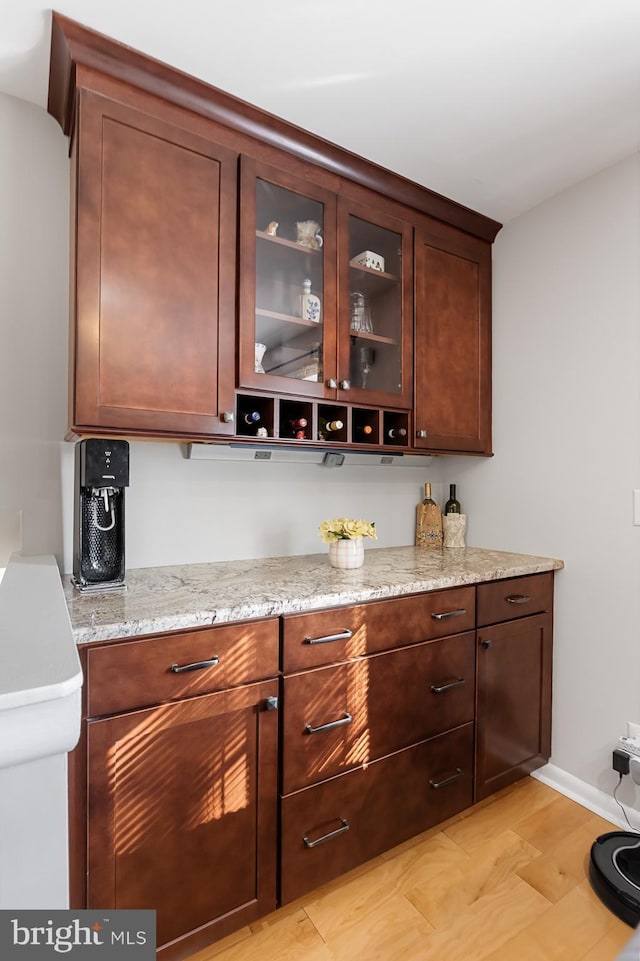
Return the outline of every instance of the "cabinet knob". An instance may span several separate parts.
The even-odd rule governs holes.
[[[337,380],[333,378],[329,378],[326,383],[326,386],[331,389],[337,389],[338,383],[337,385]]]
[[[416,436],[421,439],[423,439],[427,438],[428,434],[427,430],[423,429],[421,429],[416,431]]]
[[[225,423],[234,423],[234,411],[223,411],[222,414],[222,421]]]
[[[489,639],[482,639],[480,643],[482,648],[486,650],[490,648],[493,642]]]
[[[342,380],[340,383],[340,387],[341,389],[346,391],[351,389],[351,384],[350,380]]]

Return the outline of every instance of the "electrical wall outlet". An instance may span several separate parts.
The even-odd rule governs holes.
[[[628,721],[627,724],[627,737],[640,737],[640,723]]]

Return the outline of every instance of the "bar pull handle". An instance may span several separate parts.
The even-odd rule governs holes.
[[[458,766],[452,774],[439,780],[433,779],[429,779],[429,784],[432,788],[437,789],[444,787],[452,783],[463,775],[463,771]]]
[[[333,721],[315,727],[309,724],[305,726],[305,733],[312,734],[329,731],[348,724],[352,722],[353,718],[351,714],[346,711],[343,717]]]
[[[350,827],[348,819],[341,819],[341,827],[314,840],[312,840],[307,836],[303,836],[303,842],[306,848],[311,849],[334,839],[348,831]]]
[[[322,644],[342,640],[348,640],[353,636],[353,632],[349,629],[344,629],[338,633],[317,637],[318,638],[310,637],[305,637],[303,641],[304,644],[313,645]]]
[[[432,684],[430,688],[431,692],[435,694],[440,694],[459,687],[465,683],[465,678],[459,677],[450,681],[437,684]]]
[[[439,613],[432,613],[431,615],[432,619],[438,620],[442,620],[463,615],[467,613],[466,609],[454,609],[456,610],[447,611]]]
[[[510,595],[505,597],[505,601],[512,604],[521,604],[526,603],[531,601],[531,596],[523,594],[518,594],[514,595]]]
[[[191,671],[209,668],[209,667],[216,666],[219,662],[219,657],[214,655],[211,659],[179,666],[177,663],[172,664],[170,670],[175,674]]]

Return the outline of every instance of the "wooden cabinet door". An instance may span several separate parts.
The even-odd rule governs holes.
[[[188,942],[193,951],[275,907],[275,881],[277,782],[277,711],[269,711],[266,699],[277,695],[277,682],[272,680],[87,723],[88,801],[87,908],[147,908],[156,910],[158,947],[195,932]]]
[[[547,762],[551,751],[552,623],[552,614],[546,613],[479,629],[477,637],[476,794],[477,801],[504,787]]]
[[[390,205],[378,204],[364,205],[340,197],[338,207],[338,268],[339,284],[338,363],[339,399],[343,401],[411,409],[413,375],[412,232],[410,224],[387,212]]]
[[[221,408],[233,409],[234,362],[236,155],[192,133],[85,90],[79,95],[79,116],[74,146],[74,180],[76,197],[74,334],[71,373],[71,427],[80,434],[94,428],[157,435],[207,435],[229,432],[234,426],[222,424]]]
[[[491,446],[491,245],[447,226],[435,224],[429,227],[421,226],[415,232],[415,394],[414,411],[415,447],[426,450],[466,452],[490,455]]]
[[[238,383],[242,387],[277,393],[336,399],[336,196],[307,178],[262,163],[244,155],[241,160],[240,211],[239,366]],[[309,291],[316,299],[316,309],[308,311],[301,299],[305,290],[305,281],[309,281]],[[314,225],[310,237],[304,235],[305,226]]]

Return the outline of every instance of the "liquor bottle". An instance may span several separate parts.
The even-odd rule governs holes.
[[[319,323],[321,318],[321,303],[319,297],[311,292],[311,280],[307,278],[303,282],[303,290],[299,297],[299,314],[303,319],[317,323]]]
[[[328,420],[324,418],[320,418],[319,421],[318,438],[321,440],[327,439],[327,437],[334,433],[338,432],[343,429],[344,424],[340,419]]]
[[[449,498],[445,505],[443,514],[461,514],[461,506],[459,502],[456,498],[456,484],[450,484],[450,489]]]
[[[290,425],[292,436],[296,439],[306,439],[306,428],[308,424],[308,419],[301,417],[291,421]]]
[[[401,427],[399,428],[392,428],[387,431],[387,437],[392,440],[399,441],[407,436],[407,432],[406,428]]]
[[[425,548],[436,547],[442,547],[443,537],[442,515],[438,506],[431,497],[431,483],[425,483],[425,499],[417,506],[416,525],[416,546]]]

